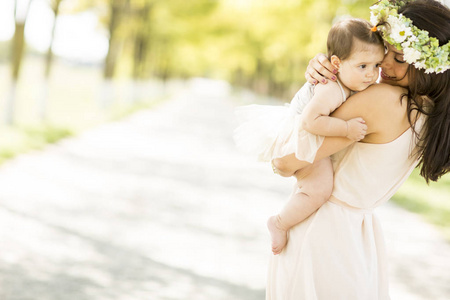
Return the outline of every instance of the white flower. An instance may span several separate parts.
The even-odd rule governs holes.
[[[450,66],[439,66],[436,71],[436,74],[442,73],[450,69]]]
[[[391,27],[398,25],[402,25],[401,24],[400,20],[395,16],[393,15],[388,15],[387,20],[387,24],[388,22]]]
[[[418,69],[425,69],[426,67],[425,63],[423,62],[414,62],[414,66]]]
[[[417,42],[418,40],[418,38],[413,34],[410,35],[408,40],[411,42]]]
[[[375,26],[376,25],[378,24],[378,15],[375,15],[372,11],[371,13],[370,20],[371,24]]]
[[[400,43],[402,43],[408,36],[412,35],[412,33],[411,28],[410,28],[404,24],[398,23],[394,25],[393,26],[391,32],[391,38],[393,38],[395,42]]]
[[[402,48],[408,48],[411,44],[411,42],[407,40],[408,41],[405,41],[401,44]]]
[[[432,68],[429,68],[425,70],[426,75],[427,74],[433,73],[436,71]]]
[[[421,56],[421,52],[413,48],[409,48],[405,47],[403,49],[404,57],[405,61],[410,64],[417,61]],[[403,47],[403,44],[402,45]]]

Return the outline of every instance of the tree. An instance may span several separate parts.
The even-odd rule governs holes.
[[[250,88],[261,93],[287,98],[304,82],[304,71],[309,59],[319,52],[326,52],[326,38],[333,21],[340,16],[351,14],[358,17],[368,17],[371,1],[335,0],[314,0],[292,1],[288,0],[272,1],[261,1],[251,0],[245,1],[223,0],[213,16],[215,23],[210,28],[209,42],[203,48],[203,57],[210,60],[206,65],[216,65],[213,74],[225,78],[235,84]]]
[[[146,85],[144,81],[148,76],[148,66],[149,62],[148,55],[150,51],[150,47],[152,40],[152,27],[153,23],[152,16],[152,11],[156,1],[150,0],[144,0],[146,1],[133,2],[128,16],[130,21],[132,22],[128,29],[129,30],[132,42],[132,67],[131,74],[132,78],[131,91],[131,100],[134,101],[138,100],[143,96]]]
[[[229,0],[92,0],[84,0],[88,5],[107,7],[108,14],[103,20],[109,32],[110,43],[104,71],[105,82],[112,82],[116,68],[120,68],[121,76],[127,75],[136,80],[142,80],[153,77],[165,80],[169,78],[188,78],[194,76],[203,76],[225,79],[235,84],[266,94],[287,97],[304,82],[304,71],[309,59],[317,53],[326,51],[326,36],[334,20],[341,15],[351,14],[355,16],[368,18],[371,1],[339,0],[304,0],[300,1],[284,0],[247,0],[243,1]],[[112,92],[111,85],[105,85],[107,91]]]
[[[15,0],[14,12],[15,22],[15,32],[12,41],[11,67],[12,75],[12,80],[10,88],[10,94],[6,100],[5,115],[5,120],[6,124],[10,125],[14,124],[15,104],[15,100],[17,85],[20,73],[24,51],[25,45],[24,33],[25,27],[30,5],[33,0]]]
[[[42,85],[42,93],[39,100],[39,110],[38,114],[39,114],[41,120],[46,120],[47,101],[49,88],[49,84],[54,55],[53,54],[52,47],[54,42],[55,32],[57,21],[58,16],[60,11],[60,5],[63,0],[49,0],[49,5],[54,14],[54,18],[51,33],[51,38],[48,50],[47,50],[45,62],[44,81]]]
[[[90,9],[95,10],[99,13],[99,17],[107,30],[108,34],[108,51],[104,61],[103,72],[103,81],[100,94],[100,106],[104,108],[108,106],[112,103],[114,96],[114,87],[113,80],[124,43],[123,36],[120,34],[122,26],[126,25],[127,15],[129,14],[131,2],[136,0],[79,0],[78,10],[82,11]]]

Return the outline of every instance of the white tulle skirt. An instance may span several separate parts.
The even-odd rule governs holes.
[[[294,153],[298,160],[313,162],[317,151],[323,143],[324,137],[311,134],[302,128],[302,111],[312,97],[313,89],[312,85],[304,85],[296,95],[289,105],[249,105],[236,108],[235,113],[238,125],[234,133],[234,139],[238,149],[249,154],[255,155],[258,160],[263,161],[268,161]]]

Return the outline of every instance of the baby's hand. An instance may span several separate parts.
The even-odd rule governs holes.
[[[347,121],[347,133],[346,137],[350,139],[355,141],[359,141],[361,140],[365,137],[367,130],[367,126],[362,118],[358,117]]]

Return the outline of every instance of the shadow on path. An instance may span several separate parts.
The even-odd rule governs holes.
[[[273,175],[270,166],[255,162],[236,151],[232,141],[234,98],[226,84],[213,81],[193,80],[188,88],[163,105],[153,110],[140,112],[123,121],[104,125],[80,136],[49,147],[44,151],[24,155],[3,165],[0,171],[0,300],[7,300],[245,300],[263,299],[268,258],[270,253],[265,223],[267,217],[279,210],[291,190],[293,181]],[[390,256],[393,300],[450,300],[449,281],[450,249],[430,226],[392,205],[386,205],[379,213],[385,231]]]

